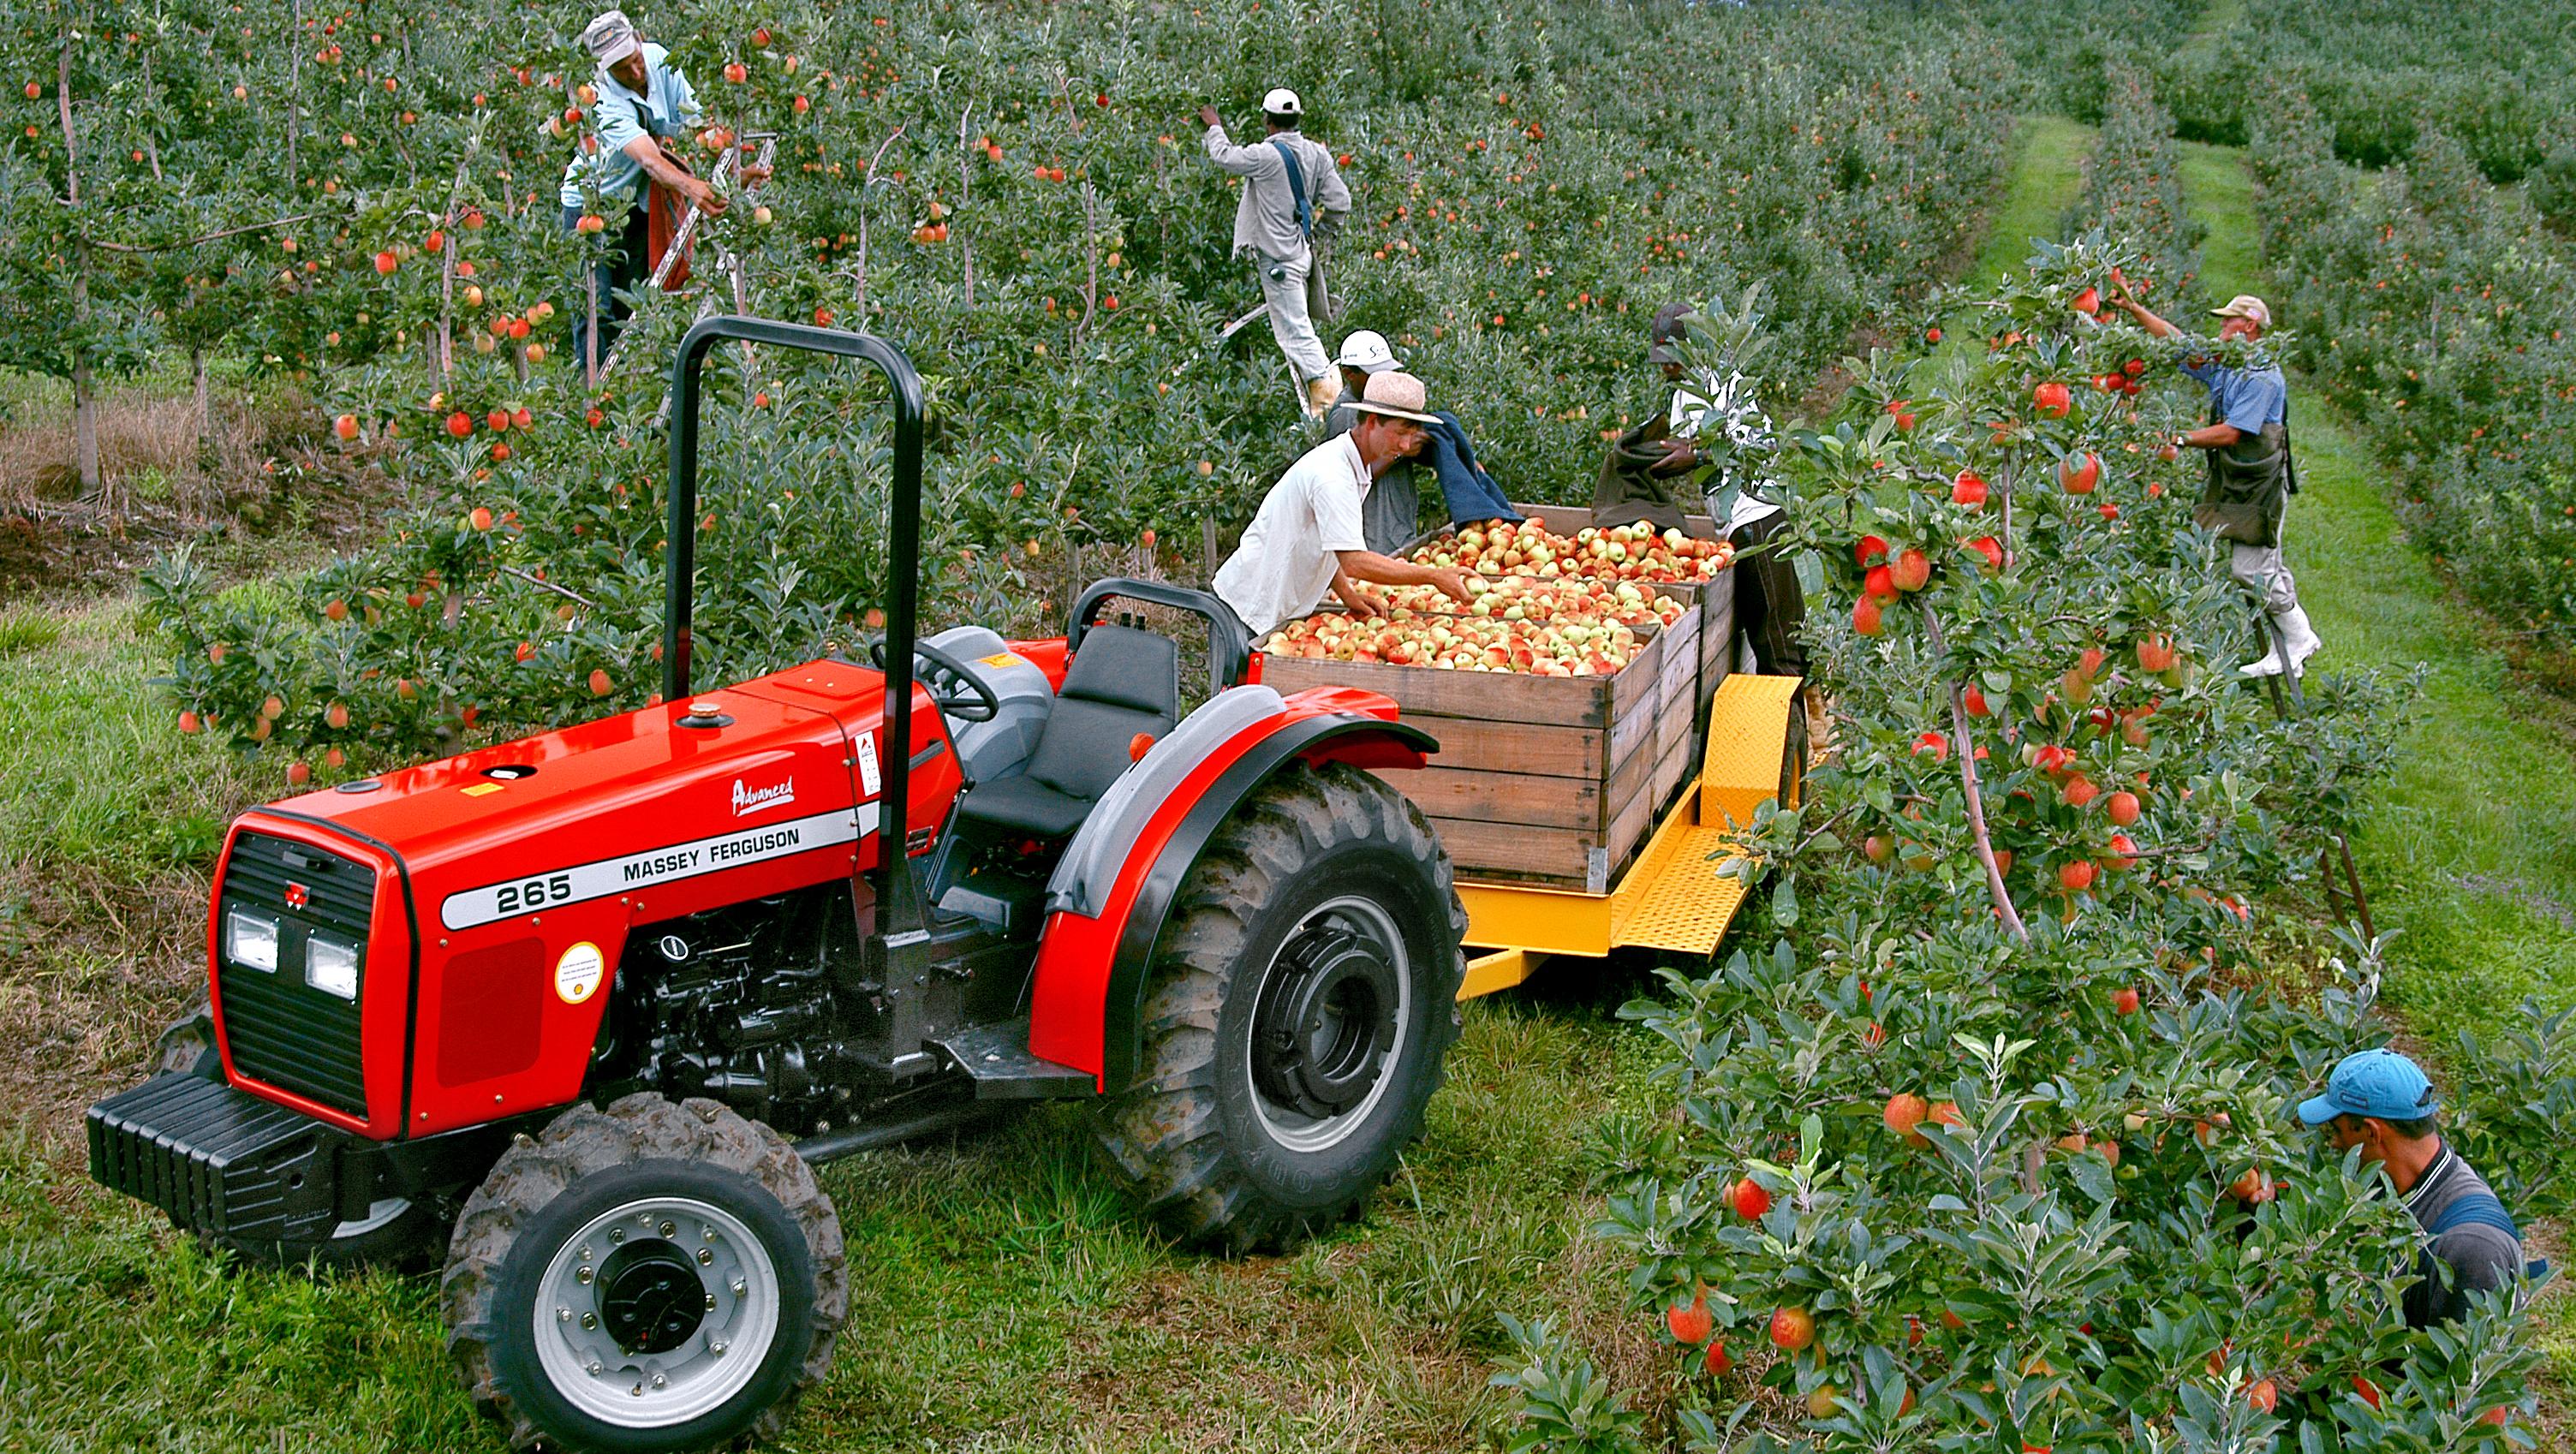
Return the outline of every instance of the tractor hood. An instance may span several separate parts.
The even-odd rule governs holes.
[[[876,796],[875,726],[882,700],[881,681],[873,671],[826,663],[491,747],[280,802],[272,812],[327,822],[397,853],[415,878],[449,885],[449,898],[420,904],[423,920],[460,930],[501,916],[512,904],[458,902],[485,886],[453,882],[444,869],[479,860],[515,875],[609,863],[621,885],[664,881],[741,857],[745,844],[732,841],[756,830],[801,829],[804,843],[854,842],[853,806]],[[868,759],[864,773],[855,760],[862,737]]]

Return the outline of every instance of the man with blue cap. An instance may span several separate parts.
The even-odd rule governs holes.
[[[2421,1328],[2456,1319],[2468,1311],[2469,1293],[2508,1287],[2525,1267],[2517,1227],[2487,1182],[2458,1156],[2437,1132],[2438,1098],[2426,1074],[2405,1055],[2383,1047],[2346,1056],[2332,1071],[2325,1092],[2302,1103],[2297,1112],[2307,1125],[2325,1127],[2328,1142],[2338,1154],[2359,1147],[2364,1161],[2380,1163],[2426,1238],[2419,1259],[2420,1280],[2405,1293],[2404,1312],[2409,1326]]]

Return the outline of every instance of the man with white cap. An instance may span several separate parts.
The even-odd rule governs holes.
[[[585,215],[601,216],[618,247],[613,259],[593,265],[588,283],[592,295],[573,310],[573,357],[589,370],[605,355],[632,307],[617,295],[637,287],[649,276],[646,180],[686,197],[712,218],[725,212],[726,200],[677,159],[676,142],[702,110],[685,75],[671,63],[664,46],[646,42],[623,10],[610,10],[596,17],[581,33],[581,43],[598,63],[590,116],[598,144],[595,152],[576,157],[568,166],[559,193],[565,231],[575,231]],[[589,337],[589,314],[594,302],[601,321],[595,345]]]
[[[1401,460],[1377,479],[1364,505],[1366,537],[1371,550],[1391,554],[1420,534],[1418,473],[1427,463],[1439,482],[1453,527],[1496,520],[1518,523],[1521,519],[1478,458],[1460,420],[1451,411],[1432,411],[1437,423],[1429,428],[1427,442],[1417,457]],[[1326,434],[1340,434],[1354,427],[1368,377],[1402,369],[1384,335],[1364,328],[1347,335],[1334,359],[1344,390],[1327,417]]]
[[[1239,147],[1229,140],[1213,105],[1199,108],[1205,153],[1220,170],[1245,179],[1233,229],[1233,252],[1252,255],[1273,334],[1304,391],[1308,416],[1323,417],[1338,393],[1333,366],[1315,327],[1310,286],[1316,276],[1316,241],[1334,238],[1353,201],[1331,151],[1301,134],[1302,104],[1295,91],[1276,87],[1263,98],[1266,134],[1263,144]]]
[[[2278,642],[2238,670],[2249,679],[2280,675],[2285,667],[2295,676],[2322,644],[2297,597],[2296,583],[2280,548],[2288,498],[2298,487],[2286,424],[2286,380],[2276,363],[2256,355],[2240,368],[2197,354],[2180,359],[2181,371],[2210,388],[2210,424],[2177,434],[2168,443],[2172,449],[2196,448],[2206,451],[2210,478],[2195,517],[2231,544],[2231,575],[2255,594],[2277,632]],[[2220,319],[2219,340],[2255,343],[2271,323],[2269,308],[2257,295],[2239,294],[2211,313]],[[2181,330],[2136,302],[2121,271],[2114,268],[2112,300],[2156,338],[2181,338]]]
[[[1283,623],[1312,613],[1330,592],[1358,616],[1384,614],[1387,602],[1361,584],[1431,584],[1462,603],[1470,599],[1463,570],[1410,564],[1368,548],[1362,526],[1363,502],[1374,480],[1400,460],[1420,450],[1432,423],[1422,382],[1410,375],[1391,371],[1370,376],[1353,430],[1328,438],[1300,457],[1268,492],[1237,549],[1217,573],[1211,587],[1258,642]]]

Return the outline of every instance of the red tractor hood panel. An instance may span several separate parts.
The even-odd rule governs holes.
[[[624,943],[634,927],[844,877],[877,861],[882,679],[873,669],[820,661],[735,686],[385,774],[372,792],[310,792],[249,816],[324,823],[382,846],[402,862],[418,927],[418,982],[407,987],[400,956],[371,956],[364,989],[370,1003],[413,1002],[409,1040],[369,1032],[368,1064],[411,1064],[406,1113],[373,1103],[363,1129],[372,1134],[426,1134],[525,1108],[564,1103],[577,1095]],[[959,785],[953,752],[928,756],[913,777],[913,823],[936,826]],[[945,741],[941,715],[916,692],[913,754],[889,754],[897,767]],[[679,725],[698,703],[731,720],[704,728]]]
[[[674,725],[689,708],[667,704],[386,774],[380,791],[352,794],[334,790],[310,794],[276,805],[286,811],[328,820],[388,844],[400,852],[415,875],[436,873],[447,865],[532,836],[576,831],[600,849],[640,848],[721,830],[737,822],[766,821],[851,805],[843,727],[831,716],[732,690],[699,698],[721,702],[732,724],[702,730]]]

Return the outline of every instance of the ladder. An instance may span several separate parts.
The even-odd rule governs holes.
[[[744,132],[718,159],[711,180],[720,187],[737,178],[745,144],[757,143],[754,165],[766,172],[773,162],[778,138],[776,131]],[[688,257],[704,216],[695,202],[690,203],[665,252],[644,285],[644,290],[661,290],[681,259]],[[729,276],[734,314],[751,315],[743,258],[710,237],[707,246],[715,269]],[[607,379],[623,355],[630,332],[622,329],[600,361],[591,385],[594,389]],[[720,311],[712,291],[699,302],[699,320]],[[747,342],[743,347],[748,360],[751,347]]]

